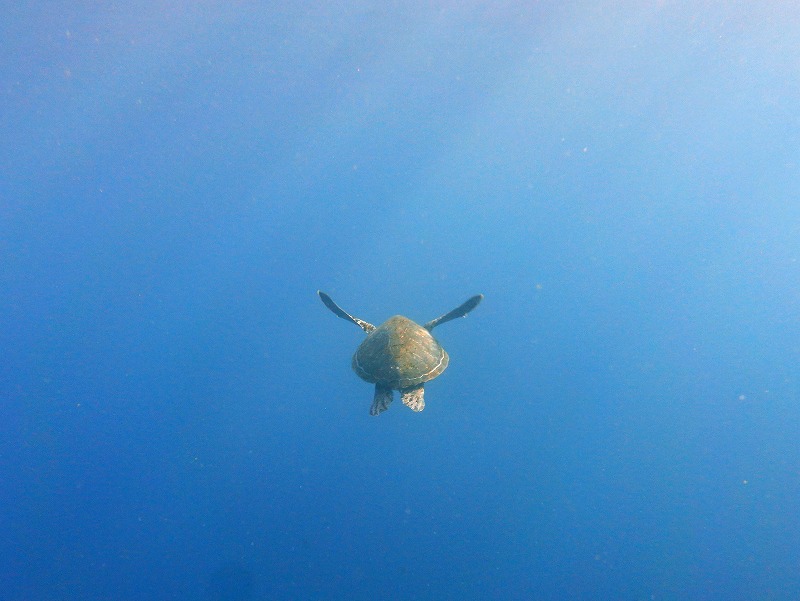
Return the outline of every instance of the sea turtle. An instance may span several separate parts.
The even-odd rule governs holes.
[[[359,326],[368,334],[353,356],[352,367],[356,374],[364,380],[375,384],[375,392],[370,414],[377,415],[386,410],[393,399],[393,390],[400,390],[402,402],[414,411],[422,411],[424,407],[424,383],[439,376],[448,366],[449,358],[446,352],[429,332],[436,326],[467,314],[479,304],[484,295],[474,296],[455,309],[421,326],[400,314],[392,317],[378,327],[352,316],[343,310],[324,292],[318,291],[321,300],[334,314]]]

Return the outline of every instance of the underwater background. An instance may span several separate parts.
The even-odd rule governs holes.
[[[0,601],[151,600],[787,600],[800,599],[800,16],[795,1],[744,2],[248,2],[117,1],[4,3],[0,35]],[[438,327],[435,335],[451,356],[450,368],[426,387],[426,409],[415,414],[396,400],[386,414],[369,416],[373,388],[351,372],[350,358],[365,334],[328,312],[315,293],[323,289],[351,314],[376,324],[399,312],[423,324],[480,292],[486,298],[469,316]]]

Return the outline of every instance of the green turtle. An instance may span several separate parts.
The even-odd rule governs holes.
[[[434,327],[456,318],[465,316],[479,304],[484,295],[475,295],[455,309],[421,326],[404,316],[396,315],[377,327],[345,312],[324,292],[318,291],[321,300],[334,314],[357,325],[367,333],[367,337],[360,345],[353,356],[352,367],[356,374],[364,380],[375,384],[375,392],[370,414],[377,415],[386,410],[393,399],[393,390],[399,390],[402,402],[416,412],[424,410],[424,383],[438,377],[448,366],[449,356],[431,333]]]

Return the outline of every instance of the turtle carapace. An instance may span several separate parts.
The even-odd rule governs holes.
[[[393,398],[393,389],[400,392],[402,402],[414,411],[422,411],[424,407],[424,383],[438,377],[448,366],[449,356],[431,333],[434,327],[456,318],[465,316],[479,304],[484,295],[474,296],[455,309],[421,326],[404,316],[396,315],[377,327],[367,322],[352,316],[343,310],[324,292],[318,291],[321,300],[334,314],[357,325],[367,333],[367,337],[357,349],[353,357],[352,366],[357,375],[366,381],[375,384],[375,392],[370,414],[377,415],[388,408]]]

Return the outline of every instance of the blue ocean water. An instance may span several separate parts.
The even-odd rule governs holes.
[[[126,3],[8,2],[0,12],[0,481],[0,601],[190,600],[791,600],[800,598],[800,100],[800,15],[794,2],[509,2],[281,3],[135,0]],[[378,418],[368,415],[373,389],[350,370],[350,357],[365,334],[326,310],[315,290],[325,290],[350,313],[376,324],[397,312],[424,323],[480,292],[486,299],[468,317],[440,326],[435,333],[452,358],[447,372],[426,386],[426,409],[414,414],[397,401]]]

